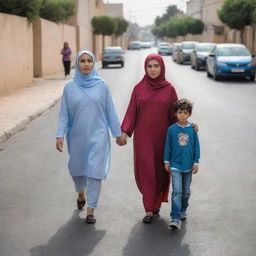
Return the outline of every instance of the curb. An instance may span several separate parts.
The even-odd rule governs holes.
[[[24,130],[29,123],[41,115],[46,111],[50,109],[56,105],[60,99],[62,95],[61,95],[51,100],[38,110],[31,114],[26,117],[21,118],[17,120],[14,124],[4,131],[0,131],[0,144],[4,142],[11,137],[20,131]],[[38,78],[38,80],[42,80],[49,77],[54,77],[59,75],[59,73],[57,74],[48,76],[40,78]],[[95,64],[95,65],[98,70],[101,66],[101,61],[97,61]]]
[[[10,128],[5,131],[1,131],[0,134],[0,143],[2,143],[20,131],[24,130],[29,123],[41,115],[46,111],[50,109],[56,105],[61,97],[61,96],[58,97],[50,101],[41,108],[30,115],[29,116],[18,119]]]

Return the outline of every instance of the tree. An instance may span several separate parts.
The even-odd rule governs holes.
[[[171,18],[173,18],[176,14],[181,13],[182,13],[177,7],[176,5],[171,5],[169,6],[168,6],[165,14],[162,15],[164,16],[159,17],[158,15],[157,18],[155,20],[155,24],[156,26],[160,26],[161,24],[166,22]]]
[[[45,19],[50,20],[57,23],[62,22],[67,20],[72,16],[74,15],[75,11],[75,4],[70,0],[43,0],[41,9],[40,10],[40,16]]]
[[[117,30],[116,28],[115,34],[117,37],[123,35],[121,34],[125,33],[128,27],[128,23],[125,19],[121,18],[117,18],[115,19],[117,23]]]
[[[186,28],[186,30],[189,34],[190,33],[194,35],[197,34],[201,34],[203,32],[204,24],[200,19],[196,19],[192,17],[186,17],[184,20],[184,24]]]
[[[117,23],[115,19],[109,16],[96,16],[94,17],[93,17],[91,22],[93,27],[94,33],[95,34],[100,34],[104,36],[102,37],[103,43],[103,49],[105,48],[105,44],[104,39],[106,35],[111,35],[115,33],[117,29]]]
[[[243,34],[244,28],[246,25],[250,25],[252,23],[252,19],[254,8],[253,1],[251,0],[225,0],[221,8],[217,12],[219,17],[221,21],[229,27],[233,29],[236,29],[241,31],[241,40],[243,43]]]
[[[41,6],[41,0],[3,0],[1,1],[0,2],[0,12],[7,13],[20,16],[27,17],[30,23],[37,19],[39,15],[39,11]]]

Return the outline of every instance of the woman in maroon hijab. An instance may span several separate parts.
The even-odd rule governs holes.
[[[150,54],[146,59],[144,64],[145,74],[143,78],[135,87],[132,93],[130,102],[122,124],[123,137],[126,141],[127,136],[131,137],[134,131],[134,168],[136,183],[143,197],[143,202],[146,214],[142,221],[145,223],[151,223],[153,219],[153,215],[159,213],[162,202],[168,202],[170,178],[169,174],[164,169],[163,157],[166,134],[168,127],[176,121],[173,110],[173,105],[178,99],[175,89],[165,78],[165,66],[162,57],[157,54]]]

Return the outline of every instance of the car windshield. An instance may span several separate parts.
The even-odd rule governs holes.
[[[105,49],[104,52],[104,54],[121,54],[122,53],[120,49]]]
[[[239,47],[222,47],[217,50],[217,56],[249,56],[251,55],[248,49],[247,48],[238,46]]]
[[[215,45],[198,45],[196,49],[198,52],[211,52],[213,49]]]
[[[174,50],[178,50],[182,48],[181,47],[180,45],[175,45],[174,48]]]
[[[185,43],[187,44],[182,44],[182,48],[185,49],[194,49],[195,45],[195,43]]]

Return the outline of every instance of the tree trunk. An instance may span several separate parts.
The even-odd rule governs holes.
[[[240,34],[241,44],[245,43],[244,42],[243,37],[244,33],[244,29],[242,29],[240,30]]]
[[[102,35],[102,53],[104,51],[105,45],[105,35]]]

